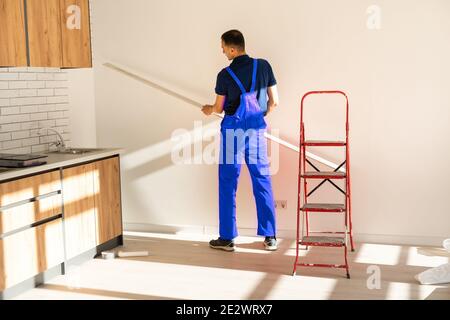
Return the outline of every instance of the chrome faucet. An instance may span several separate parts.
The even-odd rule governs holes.
[[[56,129],[45,127],[38,130],[40,136],[41,131],[44,130],[55,132],[59,139],[59,141],[50,143],[49,145],[51,146],[54,145],[57,147],[58,151],[62,151],[66,149],[66,144],[63,137],[62,136]]]

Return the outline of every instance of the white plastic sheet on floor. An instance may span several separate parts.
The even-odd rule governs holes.
[[[415,277],[421,284],[426,285],[441,284],[450,283],[450,262],[437,267],[429,269],[415,276]],[[443,243],[443,247],[450,253],[450,239],[446,239]]]

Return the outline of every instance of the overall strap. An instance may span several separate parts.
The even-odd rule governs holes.
[[[251,88],[250,92],[254,92],[256,88],[256,79],[257,71],[258,61],[257,59],[253,59],[253,70],[252,81]]]
[[[233,71],[232,71],[230,67],[227,67],[226,69],[231,76],[237,84],[239,87],[242,93],[245,94],[246,92],[246,91],[244,87],[238,78]]]

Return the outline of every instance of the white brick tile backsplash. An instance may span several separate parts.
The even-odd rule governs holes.
[[[27,87],[31,89],[32,88],[36,89],[40,89],[45,88],[45,81],[30,81],[28,82],[27,83]]]
[[[9,141],[6,141],[2,142],[2,145],[3,149],[9,149],[18,148],[22,147],[22,144],[20,140],[13,140]]]
[[[28,81],[32,80],[36,80],[37,76],[36,73],[19,73],[19,80],[28,80]]]
[[[29,115],[31,121],[47,120],[48,118],[48,114],[44,112],[45,113],[33,113]]]
[[[52,89],[38,89],[37,91],[37,95],[40,96],[53,96],[55,93],[55,89],[54,89],[50,88]],[[56,89],[57,90],[63,90],[61,89]]]
[[[38,112],[46,112],[55,111],[55,105],[50,104],[48,105],[39,105],[38,108]]]
[[[30,122],[25,122],[20,124],[21,126],[21,130],[29,130],[39,128],[39,122],[35,121],[28,121]]]
[[[12,137],[12,140],[22,139],[29,138],[30,136],[30,131],[28,130],[24,131],[18,131],[10,133]]]
[[[29,114],[26,114],[22,115],[12,115],[0,116],[0,124],[4,124],[22,122],[28,121],[30,120],[30,116]]]
[[[0,98],[0,107],[7,106],[11,105],[10,104],[10,100],[8,99]]]
[[[45,97],[23,97],[21,98],[11,98],[10,100],[10,104],[11,106],[28,105],[34,105],[43,104],[47,103],[47,98]]]
[[[40,143],[40,139],[39,137],[35,137],[33,138],[23,139],[21,140],[22,144],[22,146],[29,146],[36,145]]]
[[[8,81],[13,80],[18,80],[19,78],[19,74],[17,73],[1,73],[0,76],[0,81],[4,80]]]
[[[9,68],[9,71],[12,72],[28,72],[29,70],[29,68],[27,67],[13,67]]]
[[[56,119],[56,126],[68,126],[69,124],[69,119],[67,118],[63,118],[61,119]]]
[[[38,112],[39,109],[37,108],[40,107],[36,105],[33,105],[29,106],[24,106],[20,107],[20,113],[33,113]]]
[[[58,72],[57,73],[61,72],[61,69],[52,67],[47,67],[45,68],[47,73],[54,73]]]
[[[48,144],[41,144],[39,145],[35,145],[31,147],[32,151],[30,152],[34,153],[38,153],[48,151]]]
[[[67,88],[67,81],[46,81],[46,88]]]
[[[24,89],[28,88],[28,82],[26,81],[10,81],[9,84],[9,89]]]
[[[18,97],[19,95],[19,91],[17,90],[0,90],[0,98],[9,98]]]
[[[56,112],[49,112],[48,115],[48,119],[56,119],[63,118],[64,116],[64,112],[62,111],[58,111]]]
[[[47,80],[45,81],[50,80],[54,80],[54,74],[52,73],[41,73],[43,74],[38,74],[37,76],[37,80]]]
[[[19,114],[20,112],[20,107],[4,107],[0,109],[0,114],[3,115],[8,115]]]
[[[68,96],[55,96],[53,97],[47,97],[47,103],[57,104],[58,103],[68,103]]]
[[[37,96],[37,90],[35,89],[23,89],[19,90],[19,96],[22,97],[33,97]]]
[[[56,126],[56,121],[54,120],[46,120],[42,121],[39,121],[38,123],[38,127],[40,128],[47,127],[51,127],[51,128],[55,126]]]
[[[27,71],[31,72],[42,73],[46,72],[46,71],[45,67],[32,67],[27,68],[30,69]]]
[[[46,136],[43,136],[39,137],[40,143],[41,144],[47,143],[56,142],[58,138],[57,137],[56,135],[50,135]]]
[[[13,124],[4,124],[0,125],[0,132],[11,132],[21,130],[21,123],[15,123]]]
[[[58,137],[51,133],[40,130],[41,128],[48,127],[58,130],[63,136],[66,141],[70,146],[69,115],[69,84],[67,71],[56,68],[43,68],[22,67],[18,68],[0,68],[0,152],[11,153],[38,153],[48,150],[48,143],[56,141]]]
[[[3,148],[6,153],[17,154],[26,154],[31,153],[31,147],[27,147],[17,148],[7,149],[4,145]]]
[[[58,126],[58,124],[55,125],[57,126],[53,128],[56,129],[58,132],[63,133],[70,133],[68,126]]]
[[[4,141],[11,140],[11,133],[0,133],[0,141]]]
[[[55,111],[68,111],[69,109],[69,104],[55,104]]]

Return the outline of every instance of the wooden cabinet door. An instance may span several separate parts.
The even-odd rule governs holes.
[[[52,221],[0,239],[0,291],[13,286],[51,268],[63,263],[64,257],[62,222],[61,218]]]
[[[5,234],[50,218],[62,213],[61,187],[60,174],[59,170],[49,172],[35,175],[7,182],[0,183],[0,235]]]
[[[62,63],[61,26],[60,28],[60,0],[26,0],[27,10],[28,36],[29,40],[28,44],[29,48],[30,62],[30,66],[37,67],[61,67]]]
[[[89,11],[89,0],[60,0],[61,14],[60,13],[61,18],[62,52],[62,67],[69,68],[88,68],[92,67],[91,48],[90,20]]]
[[[13,66],[27,66],[26,38],[25,33],[25,20],[23,0],[0,0],[0,67]]]
[[[98,244],[102,244],[122,234],[121,202],[120,171],[119,157],[115,157],[104,160],[95,162],[95,170],[94,183],[96,192],[95,193],[95,204],[97,216],[97,224]]]
[[[94,164],[88,164],[65,169],[63,171],[63,190],[65,235],[66,239],[66,251],[68,259],[72,258],[89,250],[96,247],[96,217],[95,204],[94,173]]]

